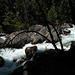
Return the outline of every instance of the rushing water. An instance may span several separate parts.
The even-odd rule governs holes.
[[[45,42],[41,44],[36,44],[32,45],[31,43],[25,45],[23,48],[19,49],[15,49],[13,48],[14,49],[10,48],[1,49],[0,52],[1,50],[0,55],[2,57],[3,57],[5,62],[3,67],[0,68],[0,75],[10,75],[16,68],[25,64],[25,62],[21,64],[18,62],[20,62],[20,58],[23,57],[25,57],[26,56],[25,51],[26,47],[37,46],[37,50],[38,48],[37,52],[42,52],[49,49],[54,49],[53,45],[50,43],[45,43]],[[71,31],[72,32],[68,35],[61,35],[61,38],[64,50],[67,51],[70,49],[71,45],[71,41],[75,41],[75,27],[73,24],[73,28],[69,28],[67,29]],[[59,41],[58,43],[57,41],[56,46],[60,49],[61,49]],[[15,58],[17,58],[19,59],[15,62],[13,62],[14,57]],[[5,41],[5,37],[0,37],[3,38]]]

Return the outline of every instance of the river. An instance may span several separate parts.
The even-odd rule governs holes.
[[[32,45],[31,43],[25,44],[26,45],[22,48],[18,49],[13,48],[9,48],[1,49],[0,52],[0,56],[3,57],[5,62],[3,67],[0,68],[0,75],[10,75],[14,70],[20,66],[22,66],[26,63],[25,62],[21,64],[20,65],[20,60],[21,58],[26,56],[25,51],[26,48],[29,47],[33,46],[37,46],[37,50],[38,48],[37,52],[42,52],[49,49],[54,49],[54,46],[50,43],[46,43],[44,42],[40,44],[36,44]],[[74,24],[72,28],[68,28],[68,30],[72,31],[67,35],[61,35],[61,38],[64,50],[67,51],[71,48],[71,41],[75,41],[75,27]],[[60,43],[58,41],[56,44],[57,48],[61,49]],[[15,63],[13,60],[14,58],[18,58],[18,59]],[[1,36],[1,38],[2,38],[2,37]],[[4,37],[3,38],[4,40]]]

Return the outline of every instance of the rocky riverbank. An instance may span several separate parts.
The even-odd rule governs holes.
[[[4,47],[5,46],[5,47],[22,48],[24,45],[28,43],[37,44],[37,43],[43,43],[45,41],[45,42],[50,42],[42,36],[37,33],[34,32],[29,32],[27,33],[27,32],[21,33],[21,32],[23,32],[23,31],[17,31],[17,32],[14,32],[10,34],[6,34],[4,33],[3,34],[1,33],[1,35],[4,35],[6,39],[6,40],[4,40],[2,38],[0,38],[0,47]],[[51,41],[51,37],[50,37],[47,27],[41,25],[35,25],[30,27],[28,31],[36,31],[43,35],[46,37]],[[69,23],[64,23],[64,24],[62,24],[61,26],[59,26],[56,28],[59,34],[63,34],[63,35],[66,35],[69,34],[70,32],[69,30],[67,30],[67,28],[71,28],[72,27],[72,24],[69,24]],[[58,42],[59,40],[56,33],[53,28],[50,24],[51,32],[52,32],[55,42]],[[21,33],[20,35],[19,33]],[[19,35],[17,35],[18,33]],[[10,41],[11,39],[12,41]],[[17,36],[16,35],[17,35]],[[16,37],[15,36],[16,36]],[[14,37],[15,37],[15,38]],[[14,38],[14,39],[13,39]],[[12,40],[13,39],[13,40]],[[9,41],[10,41],[10,42]]]
[[[57,74],[60,75],[58,74],[62,75],[66,74],[71,75],[75,74],[74,68],[75,64],[74,66],[75,61],[74,56],[75,58],[75,41],[71,41],[72,43],[71,42],[71,47],[69,51],[63,51],[58,49],[58,50],[53,49],[49,49],[48,51],[48,49],[41,53],[39,52],[38,54],[37,49],[38,51],[37,46],[28,47],[25,49],[26,57],[24,57],[20,60],[20,64],[26,61],[28,62],[24,65],[18,68],[16,68],[16,70],[10,75],[18,75],[16,74],[21,75],[55,75]],[[1,44],[1,49],[3,46],[7,47],[20,48],[24,46],[24,45],[28,43],[32,43],[33,45],[36,44],[46,42],[48,43],[49,41],[40,35],[36,33],[32,32],[26,33],[27,32],[22,33],[21,32],[24,32],[22,31],[17,32],[19,31],[15,32],[14,32],[10,34],[5,34],[5,39],[6,37],[5,41],[3,38],[0,39],[4,41],[1,42],[0,40]],[[47,28],[41,25],[37,25],[30,27],[29,31],[37,31],[48,38],[51,42],[51,38],[47,29]],[[72,31],[68,30],[68,28],[72,28],[72,24],[66,23],[64,23],[64,24],[56,28],[59,34],[65,35],[65,36],[70,34],[71,32]],[[55,43],[59,41],[59,40],[56,33],[53,28],[54,27],[50,26],[51,30],[52,33],[55,41]],[[16,62],[17,60],[17,58],[14,58],[13,61]],[[0,61],[3,61],[4,64],[4,61],[1,57]],[[1,66],[2,68],[3,64],[1,62],[0,64],[2,64]],[[21,33],[22,34],[18,34],[20,33]],[[11,40],[13,41],[10,41]]]

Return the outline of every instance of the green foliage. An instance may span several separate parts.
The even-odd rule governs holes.
[[[50,10],[48,12],[48,18],[47,16],[48,20],[48,21],[55,22],[57,19],[57,12],[55,10],[55,6],[52,6]]]
[[[38,4],[37,5],[36,0],[0,0],[0,31],[3,31],[9,33],[19,30],[26,30],[31,26],[35,24],[40,24],[44,25],[45,23],[41,12],[40,11]],[[75,23],[74,20],[75,22],[75,0],[38,0],[44,13],[46,18],[47,18],[47,20],[56,25],[58,25],[65,22],[74,23]]]
[[[18,31],[21,24],[20,20],[19,22],[18,20],[14,14],[13,12],[8,12],[4,19],[4,20],[2,24],[6,27],[6,32],[10,33],[16,31],[17,29]]]
[[[3,32],[2,27],[0,24],[0,32]]]

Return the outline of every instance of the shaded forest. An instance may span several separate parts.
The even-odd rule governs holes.
[[[46,24],[45,22],[42,14],[37,3],[37,0],[0,0],[0,32],[10,33],[16,31],[22,30],[26,30],[31,26],[36,24],[40,24],[44,25]],[[61,25],[63,23],[71,23],[75,24],[75,0],[38,0],[41,7],[48,23],[48,25],[53,24],[56,26]]]

